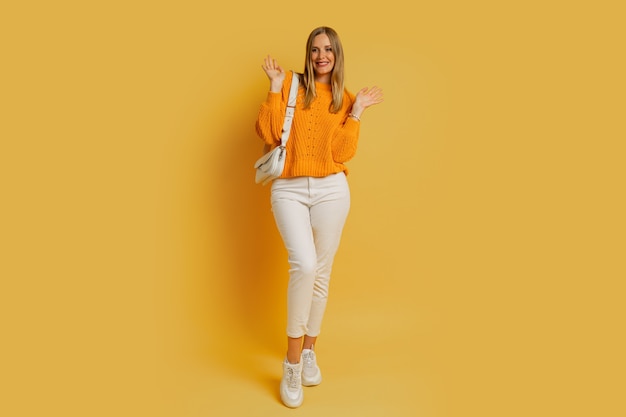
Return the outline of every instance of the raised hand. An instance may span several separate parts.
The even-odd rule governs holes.
[[[353,106],[353,113],[359,116],[362,111],[371,106],[377,104],[381,103],[383,100],[383,96],[382,89],[375,86],[371,88],[365,87],[358,92],[356,96],[355,102]]]
[[[268,77],[270,81],[270,91],[275,92],[280,92],[283,82],[285,78],[285,72],[283,68],[269,55],[265,59],[262,67]]]

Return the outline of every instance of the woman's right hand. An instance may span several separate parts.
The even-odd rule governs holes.
[[[281,91],[284,79],[285,79],[285,72],[269,54],[265,59],[262,67],[268,77],[270,81],[270,91],[277,93]]]

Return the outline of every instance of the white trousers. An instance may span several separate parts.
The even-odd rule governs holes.
[[[350,207],[350,192],[345,174],[341,172],[323,178],[301,177],[274,180],[271,191],[272,209],[278,229],[288,253],[288,261],[290,265],[287,304],[287,336],[297,338],[306,335],[315,337],[319,335],[328,295],[330,277],[334,258],[339,245],[342,232]]]

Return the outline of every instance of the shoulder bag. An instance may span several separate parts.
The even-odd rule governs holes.
[[[256,169],[255,182],[265,185],[282,174],[284,168],[286,153],[286,144],[289,138],[291,125],[295,111],[297,93],[299,81],[298,74],[292,71],[293,75],[290,87],[290,91],[284,119],[280,145],[265,154],[255,162],[254,167]]]

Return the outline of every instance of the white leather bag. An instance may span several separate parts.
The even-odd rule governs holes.
[[[286,153],[286,144],[289,138],[291,125],[295,111],[297,93],[299,81],[298,74],[293,71],[293,77],[291,83],[289,96],[287,104],[281,138],[281,144],[265,154],[255,162],[254,167],[256,169],[255,182],[265,185],[282,174],[284,168]]]

